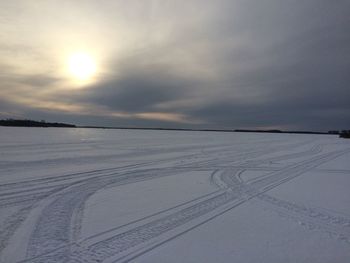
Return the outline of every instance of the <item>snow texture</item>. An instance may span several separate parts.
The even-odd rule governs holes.
[[[0,127],[0,262],[8,263],[17,262],[193,262],[347,262],[350,257],[350,141],[327,135],[275,134],[131,130],[77,129],[64,128],[18,128]]]

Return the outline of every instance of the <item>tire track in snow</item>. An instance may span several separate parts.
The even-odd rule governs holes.
[[[346,242],[350,244],[350,219],[343,216],[340,216],[333,213],[327,213],[318,209],[290,202],[273,197],[265,194],[262,194],[257,196],[258,199],[272,205],[272,210],[276,211],[280,215],[287,218],[295,221],[299,224],[306,227],[311,230],[317,230],[325,232],[338,239]]]
[[[39,219],[28,245],[28,257],[34,257],[39,254],[44,253],[58,246],[61,246],[70,242],[72,238],[78,236],[80,219],[82,214],[81,210],[83,209],[84,203],[90,196],[100,189],[113,185],[118,185],[161,177],[188,171],[180,166],[179,168],[170,168],[143,170],[139,172],[133,172],[117,176],[119,177],[114,179],[115,175],[109,175],[95,177],[90,179],[86,183],[80,181],[76,182],[77,186],[68,187],[59,195],[43,210],[42,215]],[[260,150],[248,153],[255,157],[272,149],[264,149],[264,151]]]
[[[231,172],[222,173],[215,181],[218,186],[226,188],[231,187],[231,189],[235,187],[241,189],[238,191],[245,191],[250,194],[255,195],[256,198],[270,204],[279,215],[292,219],[301,225],[305,226],[309,229],[314,230],[316,229],[327,233],[345,242],[350,243],[350,219],[343,216],[340,216],[333,213],[328,213],[319,209],[308,207],[276,198],[265,193],[260,194],[254,187],[245,183],[240,177],[241,173],[245,170],[240,170],[242,171],[233,173]]]
[[[225,192],[187,208],[168,216],[155,220],[122,233],[118,233],[107,239],[94,242],[90,242],[89,246],[84,246],[83,242],[71,248],[70,252],[61,250],[58,252],[37,257],[28,262],[60,262],[62,255],[66,255],[65,262],[100,262],[116,255],[124,253],[126,251],[132,253],[134,248],[139,246],[178,227],[190,222],[203,216],[227,204],[233,203],[231,208],[267,191],[308,171],[327,161],[332,160],[350,150],[343,150],[324,154],[299,163],[268,175],[261,179],[250,184],[255,191],[248,191],[240,185],[236,185]]]
[[[100,169],[92,171],[71,174],[53,177],[42,178],[36,179],[13,183],[9,183],[0,185],[0,189],[4,193],[3,196],[9,195],[8,196],[0,200],[0,209],[9,206],[29,205],[30,208],[37,207],[36,203],[38,203],[56,193],[77,183],[99,177],[114,176],[119,176],[115,171],[130,171],[130,169],[140,168],[154,164],[165,163],[170,161],[179,160],[190,157],[197,154],[192,153],[173,158],[167,158],[159,160],[112,168]],[[74,212],[71,216],[72,217],[71,222],[72,222],[71,231],[73,234],[69,233],[72,238],[76,238],[79,233],[83,206],[83,202],[78,202],[75,206],[76,208]],[[4,232],[13,234],[18,226],[22,223],[29,213],[28,211],[20,216],[15,216],[15,218],[11,218],[12,225],[3,225],[5,228]],[[196,147],[202,149],[201,153],[203,154],[203,149],[206,150],[205,155],[216,153],[213,149],[222,149],[223,147],[219,145],[205,146]],[[115,183],[115,180],[109,185],[131,183],[144,180],[155,178],[152,174],[151,176],[135,179],[137,180],[126,180],[122,183]],[[5,245],[7,240],[11,236],[7,234],[0,237],[0,242]],[[43,194],[43,190],[49,190],[50,188],[54,188],[54,190],[45,192]],[[224,145],[224,149],[228,148],[232,150],[230,146]],[[33,192],[41,190],[41,192],[30,194],[30,192]],[[193,147],[186,147],[189,149],[193,150]],[[51,183],[52,187],[46,185],[50,185]],[[145,173],[142,170],[140,172]]]
[[[14,204],[17,197],[19,203],[26,201],[25,193],[34,192],[40,190],[43,197],[47,196],[41,191],[48,190],[49,193],[50,188],[54,188],[60,186],[68,186],[73,182],[80,180],[93,178],[100,176],[107,176],[117,172],[127,171],[131,169],[141,168],[147,166],[164,162],[178,160],[190,160],[191,168],[193,168],[199,163],[195,160],[191,160],[190,156],[195,156],[196,158],[204,154],[189,154],[191,155],[182,156],[175,158],[169,158],[160,160],[129,165],[118,167],[101,169],[90,171],[70,174],[52,177],[35,179],[31,180],[13,183],[9,183],[0,185],[0,192],[5,194],[0,194],[0,208],[2,203],[7,204],[7,203]],[[251,158],[259,156],[263,153],[281,150],[281,145],[273,148],[261,150],[248,149],[246,153],[236,153],[224,162],[232,162],[232,160],[238,161],[248,157]],[[33,200],[38,199],[38,193],[33,193],[33,199],[30,194],[26,195],[29,200]],[[289,146],[293,148],[305,144],[305,142],[291,145]],[[210,150],[203,155],[208,155],[208,153],[216,155],[217,151]],[[211,162],[215,159],[208,157],[210,159],[201,163],[201,164]],[[1,198],[5,195],[12,195],[13,201],[6,197]],[[190,168],[181,164],[174,167]],[[231,147],[225,147],[228,152],[232,151]],[[216,148],[219,146],[213,146],[210,148]],[[223,152],[221,148],[219,152]]]
[[[346,174],[350,175],[350,170],[340,169],[317,169],[318,172],[330,173],[337,174]]]
[[[23,222],[30,211],[32,207],[27,205],[22,207],[16,212],[7,217],[2,224],[2,227],[0,231],[0,252],[7,246],[7,242],[10,237],[11,237],[18,226]]]
[[[268,163],[282,161],[308,156],[316,154],[321,153],[323,148],[322,145],[316,145],[310,149],[300,152],[285,154],[280,156],[265,158],[260,160],[252,161],[248,161],[244,163],[247,165],[259,165],[263,163]]]
[[[53,197],[53,201],[48,204],[43,210],[29,241],[28,248],[28,257],[33,257],[57,247],[70,243],[73,237],[77,235],[76,232],[79,228],[80,223],[79,216],[86,200],[97,191],[109,185],[122,185],[166,176],[170,176],[179,172],[176,170],[172,172],[168,171],[165,175],[160,168],[155,170],[149,170],[141,172],[127,173],[116,178],[94,178],[63,190],[58,195]]]
[[[65,164],[70,163],[84,162],[82,163],[90,162],[94,162],[102,160],[110,159],[112,160],[120,158],[141,157],[147,155],[147,156],[160,154],[167,153],[177,153],[175,152],[183,153],[189,150],[193,151],[194,150],[204,148],[201,146],[192,145],[192,146],[173,147],[167,148],[156,148],[144,150],[134,149],[128,152],[125,152],[110,154],[88,155],[75,157],[74,156],[68,157],[65,156],[63,157],[40,160],[10,161],[0,162],[2,169],[17,167],[15,168],[22,167],[27,168],[34,165],[39,165],[43,164],[48,165],[55,165],[59,163]],[[221,147],[217,145],[207,146],[208,148],[213,147]]]
[[[257,199],[266,203],[272,206],[272,210],[276,211],[280,215],[289,219],[292,219],[301,225],[306,227],[311,230],[319,230],[327,233],[345,242],[350,243],[350,219],[343,216],[336,215],[335,213],[328,213],[319,209],[309,207],[276,198],[265,193],[259,193],[259,191],[251,186],[247,185],[240,179],[240,175],[244,170],[234,172],[228,171],[220,174],[217,178],[215,182],[219,187],[229,188],[235,191],[246,193],[253,196]]]
[[[171,170],[176,168],[165,168],[155,171],[154,169],[146,172],[152,172],[145,177],[145,171],[141,171],[141,179],[137,172],[129,173],[126,178],[111,179],[103,177],[103,180],[108,180],[104,183],[95,185],[89,189],[94,189],[86,193],[86,187],[82,187],[75,189],[69,194],[64,194],[65,202],[51,202],[55,204],[51,209],[44,208],[48,210],[43,211],[43,220],[39,220],[37,225],[29,242],[28,251],[32,251],[30,256],[34,256],[39,253],[43,253],[43,250],[48,251],[58,244],[65,244],[70,241],[70,237],[78,236],[74,233],[79,232],[79,222],[80,224],[79,215],[83,214],[79,211],[83,208],[84,201],[96,191],[109,185],[130,183],[162,176],[172,175]],[[69,221],[68,218],[70,218],[70,222],[76,222],[70,228],[71,232],[65,223]],[[180,166],[177,170],[184,172],[189,170]],[[54,226],[57,229],[62,229],[60,230],[52,231],[48,230]],[[74,209],[66,209],[67,203],[69,207],[74,207]],[[82,199],[74,197],[79,195],[84,197]],[[55,216],[61,217],[55,222]],[[55,235],[56,231],[60,233],[60,235]],[[100,182],[102,177],[103,176],[98,176]],[[39,245],[40,241],[44,243],[43,245]],[[54,216],[46,216],[51,213]],[[79,181],[80,186],[84,184]],[[160,173],[156,176],[155,176],[156,172]],[[256,151],[252,153],[256,155]],[[56,211],[64,211],[60,213]],[[50,218],[50,221],[45,219]],[[73,196],[70,199],[69,196]],[[260,149],[258,152],[261,153]]]
[[[46,197],[51,194],[48,190],[47,194],[42,192],[59,186],[63,186],[67,187],[74,182],[98,177],[102,177],[112,175],[117,175],[117,173],[126,172],[130,171],[130,169],[145,169],[146,166],[158,165],[162,163],[173,162],[177,160],[190,160],[193,156],[197,157],[203,155],[203,151],[201,154],[195,153],[188,154],[177,157],[172,157],[164,158],[160,160],[145,162],[123,166],[108,168],[93,170],[94,171],[81,172],[57,176],[29,180],[20,182],[10,183],[0,185],[0,192],[5,194],[0,194],[0,203],[0,207],[18,204],[38,201]],[[183,149],[191,150],[195,149],[206,149],[205,155],[217,153],[211,149],[223,147],[232,150],[231,146],[223,145],[224,146],[216,145],[211,145],[213,146],[199,147],[201,146],[193,147],[188,146],[180,148]],[[30,192],[35,192],[40,190],[42,193],[24,194]],[[1,197],[5,195],[10,195],[13,197]],[[180,149],[175,148],[178,152]],[[148,151],[146,156],[149,156]]]
[[[200,167],[206,166],[210,167],[220,165],[230,164],[231,166],[235,163],[239,163],[243,164],[250,165],[250,163],[256,162],[260,163],[263,162],[259,160],[255,161],[249,159],[257,158],[266,154],[277,153],[284,150],[297,148],[313,142],[313,140],[309,141],[294,143],[284,144],[275,146],[265,147],[261,149],[257,150],[256,146],[243,153],[242,152],[234,153],[230,155],[225,155],[225,157],[215,158],[208,161],[202,161],[191,164]],[[309,154],[311,150],[307,150],[305,154]],[[275,158],[280,158],[278,157],[271,157],[268,159]],[[312,149],[311,152],[315,152]],[[248,159],[250,161],[245,161]],[[256,163],[253,164],[256,165]]]
[[[154,162],[145,162],[147,163],[142,163],[113,168],[102,169],[80,173],[71,174],[50,178],[41,178],[22,182],[5,184],[6,185],[0,185],[0,189],[8,191],[3,195],[9,195],[12,197],[8,198],[0,199],[0,203],[3,207],[24,204],[28,204],[32,206],[37,202],[45,198],[47,198],[51,195],[69,186],[78,179],[81,180],[87,179],[88,180],[92,178],[108,176],[112,174],[106,174],[107,172],[112,173],[118,170],[135,168],[153,164]],[[77,202],[75,211],[71,216],[71,222],[73,222],[71,229],[74,234],[69,236],[76,236],[79,231],[79,225],[81,218],[83,206],[83,202]],[[249,156],[254,157],[260,155],[261,151],[252,151],[248,150],[243,156],[245,157]],[[270,149],[266,149],[261,153],[265,153],[274,150],[278,150],[282,148],[279,146]],[[211,149],[203,154],[209,156],[218,152]],[[37,191],[47,189],[46,193],[40,192],[29,194],[24,194]],[[232,147],[224,147],[224,151],[228,152],[232,151]],[[209,148],[223,149],[223,147],[214,146]],[[289,146],[296,147],[301,144],[297,143]],[[18,217],[18,222],[23,221],[22,217]],[[193,158],[195,159],[189,163],[193,163],[198,158]],[[186,155],[185,157],[196,155],[196,154]],[[134,181],[132,180],[125,183],[131,183]],[[64,185],[60,185],[62,182],[67,184]],[[181,160],[183,157],[175,158]],[[167,174],[170,171],[164,170]],[[13,192],[16,188],[18,192]],[[18,224],[13,224],[13,226],[18,226]],[[174,157],[169,159],[173,161]],[[235,152],[233,156],[237,156]],[[242,156],[240,152],[238,156]],[[42,187],[39,185],[47,185]],[[46,186],[50,184],[53,186]],[[162,160],[163,162],[168,160]],[[14,232],[13,228],[11,232]],[[48,191],[52,189],[54,190]]]
[[[151,162],[142,163],[114,168],[101,169],[87,172],[77,173],[53,177],[54,178],[43,178],[31,180],[23,182],[0,185],[0,190],[3,194],[0,194],[0,208],[10,205],[14,205],[26,202],[36,202],[50,195],[58,189],[59,190],[81,182],[98,178],[115,176],[119,176],[129,172],[132,169],[138,168],[142,171],[140,168],[160,162],[153,161]]]

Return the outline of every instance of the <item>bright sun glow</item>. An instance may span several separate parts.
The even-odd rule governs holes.
[[[86,81],[88,80],[95,74],[96,70],[96,64],[92,57],[86,53],[76,53],[72,55],[69,58],[68,64],[70,73],[71,73],[76,80],[81,81]]]

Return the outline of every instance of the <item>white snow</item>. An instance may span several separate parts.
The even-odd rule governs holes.
[[[18,128],[0,127],[0,262],[125,262],[308,262],[312,263],[347,262],[350,257],[350,141],[329,135],[274,134],[133,130],[77,129],[63,128]]]
[[[280,262],[301,262],[305,263],[312,262],[347,262],[350,257],[349,244],[332,238],[326,233],[309,230],[295,222],[289,220],[278,215],[265,208],[260,202],[253,200],[235,208],[221,216],[153,250],[134,261],[146,263],[159,262],[218,262],[222,263],[226,262],[249,263],[257,262],[261,263]]]
[[[199,197],[208,193],[216,190],[214,186],[209,183],[210,172],[193,172],[191,173],[185,173],[174,176],[164,177],[110,188],[99,191],[90,198],[86,203],[84,211],[84,218],[82,224],[82,230],[81,237],[85,238],[128,223],[136,219],[144,217]]]

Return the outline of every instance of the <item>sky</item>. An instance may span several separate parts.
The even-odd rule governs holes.
[[[138,0],[119,1],[115,0],[0,0],[0,118],[28,119],[65,122],[81,125],[180,128],[313,130],[320,131],[350,129],[350,0],[327,0],[186,0]]]

